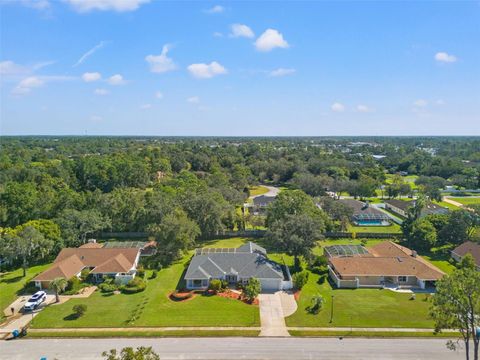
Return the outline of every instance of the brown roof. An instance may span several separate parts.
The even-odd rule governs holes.
[[[385,200],[384,203],[391,205],[405,211],[407,208],[412,206],[413,205],[413,201],[411,200],[407,201],[396,199],[388,199],[390,200]]]
[[[465,242],[453,250],[452,252],[456,254],[461,257],[463,257],[468,253],[470,253],[474,259],[477,266],[480,266],[480,244],[472,242]]]
[[[62,278],[69,279],[77,274],[82,271],[85,266],[82,262],[77,255],[72,255],[60,261],[54,263],[51,267],[34,278],[33,280],[42,281],[50,281],[60,277]]]
[[[50,281],[58,277],[63,277],[68,279],[81,272],[83,268],[94,268],[92,273],[108,273],[127,272],[133,267],[139,251],[139,249],[133,248],[87,248],[81,247],[79,248],[66,248],[61,250],[51,267],[33,279],[35,281]]]
[[[444,273],[438,269],[427,266],[424,262],[416,260],[419,258],[407,257],[347,257],[342,258],[331,258],[330,261],[336,270],[342,277],[349,276],[415,276],[419,279],[424,280],[437,280],[443,277]]]
[[[362,214],[379,215],[385,215],[383,212],[374,207],[373,207],[366,203],[358,200],[352,199],[339,199],[341,200],[336,200],[338,201],[349,207],[353,209],[354,215]]]
[[[389,241],[385,241],[375,245],[368,249],[372,257],[359,256],[330,258],[329,260],[337,272],[342,276],[415,276],[419,279],[424,280],[437,280],[443,277],[444,273],[432,264],[416,254],[417,253],[405,247]]]

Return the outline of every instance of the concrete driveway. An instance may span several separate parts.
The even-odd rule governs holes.
[[[284,317],[292,314],[296,311],[297,305],[293,295],[283,291],[278,291],[274,293],[264,293],[259,295],[260,311],[261,329],[260,336],[277,337],[281,337],[290,336],[285,323]]]
[[[23,312],[23,306],[32,295],[25,296],[21,296],[14,301],[8,308],[9,310],[12,306],[15,310],[15,315],[9,319],[7,318],[8,323],[1,327],[0,328],[0,338],[2,334],[7,334],[11,333],[14,329],[20,329],[30,323],[34,317],[48,305],[55,302],[55,295],[47,294],[46,300],[36,309],[32,311],[28,312]]]

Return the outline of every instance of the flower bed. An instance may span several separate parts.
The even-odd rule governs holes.
[[[170,294],[169,297],[172,301],[185,301],[193,298],[195,294],[194,293],[193,291],[180,291],[176,290]]]
[[[233,292],[229,290],[225,290],[227,291],[219,292],[217,295],[221,297],[239,300],[244,302],[245,303],[249,304],[258,305],[259,303],[258,297],[252,302],[249,301],[242,296],[242,294],[240,294]]]

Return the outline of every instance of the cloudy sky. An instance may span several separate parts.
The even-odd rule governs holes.
[[[0,133],[4,135],[24,134],[201,135],[448,135],[480,135],[480,1],[368,2],[173,2],[146,0],[0,0],[1,31],[0,64]]]

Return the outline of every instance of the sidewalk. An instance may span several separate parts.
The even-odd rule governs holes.
[[[435,329],[427,328],[372,328],[350,327],[288,327],[288,330],[307,331],[345,331],[376,332],[405,332],[409,333],[422,332],[433,332]],[[446,329],[441,332],[459,332],[456,330]]]

